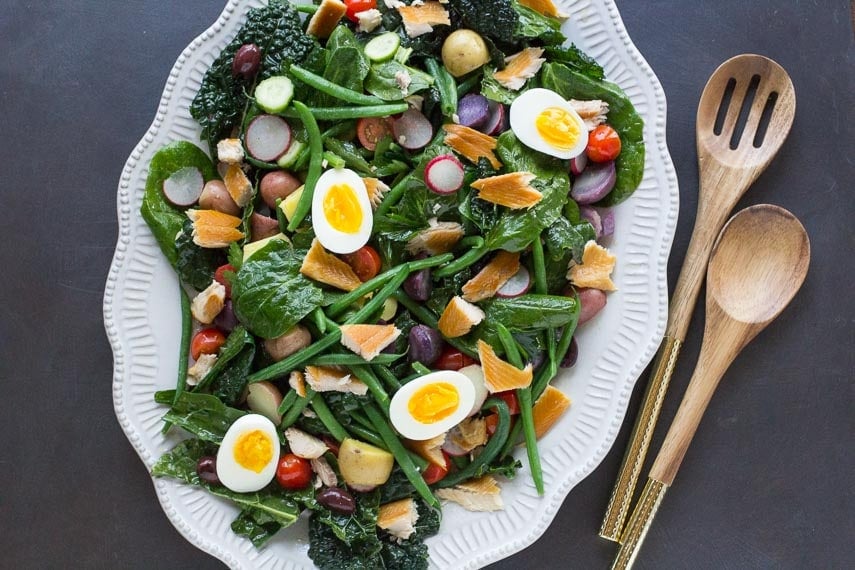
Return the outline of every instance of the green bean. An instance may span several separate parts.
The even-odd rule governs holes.
[[[404,193],[410,180],[415,179],[415,174],[411,172],[396,183],[392,187],[383,199],[374,214],[375,219],[385,215],[388,210],[397,203]]]
[[[374,399],[380,404],[383,411],[388,417],[390,400],[388,395],[378,379],[368,366],[351,366],[350,368],[359,380],[366,384]]]
[[[310,313],[312,320],[317,329],[318,333],[321,335],[325,334],[327,327],[327,323],[325,315],[322,309],[319,306]]]
[[[547,294],[547,280],[545,268],[545,263],[543,245],[539,236],[532,242],[532,255],[534,271],[535,291],[539,294]]]
[[[288,391],[284,397],[277,410],[278,415],[285,415],[297,400],[299,396],[296,391],[292,389],[293,390]]]
[[[578,312],[577,310],[575,319],[566,325],[563,330],[557,345],[555,357],[555,364],[547,369],[543,367],[532,383],[532,394],[535,399],[538,399],[557,372],[559,363],[564,359],[569,349],[578,320]]]
[[[292,371],[333,345],[339,341],[341,336],[341,332],[337,327],[319,340],[298,352],[280,361],[255,372],[247,377],[248,383],[253,383],[278,377]]]
[[[346,320],[346,324],[357,324],[376,312],[389,296],[390,296],[401,286],[408,276],[408,272],[405,270],[399,273],[380,290],[374,297],[352,316]]]
[[[436,484],[441,488],[450,487],[480,474],[482,469],[497,457],[504,447],[510,428],[510,415],[507,403],[497,397],[491,397],[483,404],[482,409],[495,408],[498,415],[496,430],[479,455],[467,466],[459,471],[449,474]]]
[[[516,341],[506,327],[500,322],[493,323],[498,336],[504,348],[508,362],[521,369],[523,368],[522,358]]]
[[[449,263],[432,274],[434,280],[451,276],[470,266],[476,262],[490,251],[485,244],[481,244],[480,246],[474,247],[454,261]]]
[[[520,433],[523,427],[522,422],[518,422],[513,425],[507,440],[501,450],[499,457],[503,458],[511,453],[519,440]]]
[[[343,296],[327,308],[327,315],[331,318],[335,318],[347,309],[351,305],[358,300],[386,283],[396,275],[406,269],[404,266],[398,266],[374,277],[368,281],[364,282],[357,288]]]
[[[419,260],[414,260],[407,263],[409,273],[413,273],[421,270],[430,268],[441,265],[454,258],[453,254],[449,253],[438,255]]]
[[[340,424],[331,411],[320,393],[316,393],[311,400],[311,405],[318,418],[337,441],[340,442],[347,437],[347,433],[344,427]]]
[[[420,374],[418,375],[423,375],[431,373],[430,369],[421,363],[417,361],[410,364],[415,373]]]
[[[381,364],[373,367],[377,373],[386,384],[389,389],[393,391],[396,391],[401,388],[401,384],[399,380],[391,370],[386,366]]]
[[[303,411],[316,394],[312,389],[308,388],[306,390],[306,397],[299,397],[295,403],[283,417],[282,421],[279,425],[281,431],[293,425],[300,417]]]
[[[457,88],[455,80],[444,66],[432,58],[428,58],[424,60],[428,71],[435,78],[435,85],[439,93],[440,101],[440,107],[443,115],[447,117],[451,117],[456,114],[458,105]]]
[[[290,65],[290,72],[293,76],[302,82],[326,94],[348,103],[359,105],[383,105],[385,101],[373,95],[366,95],[339,85],[296,65]]]
[[[314,108],[310,109],[311,113],[316,120],[325,121],[333,121],[373,117],[385,117],[401,113],[407,110],[408,107],[407,103],[396,103],[392,104],[349,107],[336,107]]]
[[[440,503],[433,494],[418,470],[416,465],[404,446],[388,425],[380,412],[372,403],[363,408],[373,425],[375,430],[383,440],[410,482],[422,498],[431,506],[435,508],[440,508]]]
[[[301,12],[307,14],[314,14],[318,10],[319,6],[310,4],[294,4],[293,6],[296,11]]]
[[[328,165],[335,169],[340,169],[346,167],[346,161],[335,153],[331,151],[323,151],[323,157],[326,161]]]
[[[176,388],[173,400],[173,405],[177,403],[186,386],[189,354],[192,334],[192,317],[189,297],[179,282],[180,301],[182,321],[181,330],[181,338],[179,348],[179,357]]]
[[[357,438],[373,445],[386,451],[389,451],[383,440],[376,433],[365,427],[360,425],[350,424],[347,429],[352,434]]]
[[[471,91],[473,87],[481,81],[481,76],[477,74],[470,77],[458,84],[457,89],[457,95],[458,99],[462,98],[465,95]]]
[[[309,169],[299,201],[292,218],[287,229],[292,232],[296,230],[310,211],[316,183],[321,175],[323,155],[323,143],[320,135],[320,131],[316,121],[309,109],[301,101],[293,101],[293,107],[306,129],[309,141],[310,157]]]
[[[357,354],[340,353],[321,355],[312,359],[307,363],[316,366],[353,366],[383,364],[391,364],[403,356],[403,354],[380,354],[376,356],[369,362]]]
[[[287,230],[288,221],[281,207],[282,199],[277,197],[275,211],[280,233],[285,233]]]
[[[375,175],[370,164],[358,153],[351,143],[345,143],[337,138],[333,137],[327,137],[323,139],[326,148],[334,153],[344,161],[346,166],[359,173],[368,176],[373,176]]]
[[[484,243],[483,237],[479,236],[467,236],[462,239],[458,244],[459,247],[468,248],[477,247],[481,247]]]

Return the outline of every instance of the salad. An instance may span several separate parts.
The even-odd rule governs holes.
[[[574,330],[605,306],[616,258],[600,243],[614,234],[613,206],[628,198],[641,181],[644,159],[641,119],[620,87],[606,81],[601,66],[566,40],[559,28],[564,17],[550,0],[344,0],[325,0],[313,5],[271,0],[267,6],[249,10],[245,23],[206,73],[190,108],[213,157],[188,140],[169,143],[153,156],[140,212],[181,283],[182,333],[176,387],[154,395],[165,408],[164,429],[188,435],[154,464],[152,475],[177,479],[233,502],[241,511],[230,528],[259,547],[305,513],[309,521],[309,555],[319,568],[426,568],[426,539],[439,530],[441,500],[482,512],[502,509],[501,486],[523,465],[512,452],[522,444],[535,489],[545,492],[537,444],[571,404],[551,380],[577,359]]]

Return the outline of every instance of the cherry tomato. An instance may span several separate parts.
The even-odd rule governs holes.
[[[367,10],[376,8],[376,0],[343,0],[347,8],[346,14],[347,18],[356,23],[358,20],[356,14]]]
[[[359,140],[363,147],[370,151],[374,151],[379,141],[386,136],[391,134],[391,126],[388,118],[371,117],[369,118],[360,118],[357,123],[357,135]]]
[[[226,291],[226,297],[229,298],[231,297],[231,285],[229,281],[225,278],[224,273],[227,272],[236,272],[236,268],[230,264],[226,264],[217,268],[214,275],[214,280],[221,284],[225,287]]]
[[[484,417],[488,436],[492,437],[496,431],[498,424],[498,414],[494,413],[490,413]]]
[[[343,255],[342,258],[354,271],[359,279],[364,282],[369,280],[376,276],[379,272],[381,267],[381,260],[379,254],[373,247],[366,245],[352,253]]]
[[[599,163],[615,160],[619,155],[621,151],[621,141],[617,132],[609,125],[603,124],[596,127],[589,135],[588,144],[586,150],[586,154],[591,161]]]
[[[215,354],[226,341],[226,336],[218,328],[210,327],[201,330],[192,338],[190,347],[192,359],[197,360],[203,354]]]
[[[505,401],[509,409],[510,415],[516,415],[520,413],[520,409],[518,399],[515,391],[509,390],[507,391],[499,392],[494,394],[494,396],[498,397]]]
[[[310,462],[291,453],[286,453],[280,459],[276,471],[276,479],[280,486],[289,490],[297,490],[305,488],[310,484],[312,476],[312,470]]]
[[[446,346],[435,363],[434,367],[441,370],[457,370],[470,365],[475,364],[475,360],[463,353],[459,350],[450,346]]]
[[[450,463],[448,455],[443,451],[443,456],[445,460],[445,466],[440,466],[434,463],[430,463],[429,465],[422,474],[423,478],[428,485],[434,484],[443,479],[447,474],[450,467]]]

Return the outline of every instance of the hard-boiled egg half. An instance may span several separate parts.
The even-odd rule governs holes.
[[[222,484],[229,489],[236,492],[252,492],[260,490],[270,483],[275,475],[280,453],[280,446],[275,426],[267,417],[257,414],[248,414],[241,417],[230,426],[223,439],[217,454],[216,467],[217,476]]]
[[[442,371],[431,373],[412,380],[395,393],[390,405],[390,420],[395,429],[404,437],[413,440],[427,440],[444,433],[459,423],[470,414],[476,394],[472,381],[465,375],[455,371]]]
[[[570,104],[558,94],[548,89],[536,88],[522,93],[512,104],[510,110],[510,126],[513,132],[521,142],[532,149],[560,159],[570,159],[584,152],[588,142],[588,131],[583,120]]]
[[[312,202],[312,218],[313,228],[318,239],[325,249],[338,254],[352,253],[366,244],[370,237],[373,224],[373,214],[367,190],[362,178],[352,170],[344,168],[327,170],[317,181]]]

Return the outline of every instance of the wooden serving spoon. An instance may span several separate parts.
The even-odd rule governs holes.
[[[630,568],[666,491],[673,481],[709,402],[723,375],[739,352],[787,306],[801,286],[806,276],[810,259],[810,247],[808,237],[801,223],[788,211],[776,206],[764,204],[750,207],[737,213],[725,226],[714,246],[707,273],[706,323],[700,356],[690,383],[653,466],[646,486],[622,537],[622,545],[612,568]]]
[[[795,114],[795,94],[791,79],[783,68],[768,58],[759,55],[743,54],[726,61],[713,73],[704,90],[698,107],[696,131],[700,184],[699,200],[694,230],[671,302],[667,327],[599,534],[604,538],[622,542],[621,533],[664,399],[698,296],[714,239],[737,202],[775,156],[789,133]]]

